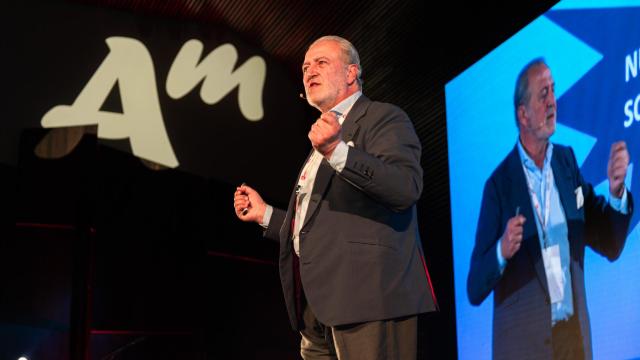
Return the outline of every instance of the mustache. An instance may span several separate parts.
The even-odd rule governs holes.
[[[545,114],[545,115],[547,118],[551,116],[556,114],[556,110],[554,106],[549,106],[546,111]]]

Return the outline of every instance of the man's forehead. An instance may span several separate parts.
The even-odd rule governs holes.
[[[549,81],[553,82],[553,78],[550,71],[549,67],[544,64],[539,65],[535,66],[529,71],[529,78],[535,82],[540,83]]]
[[[339,53],[339,49],[337,45],[334,41],[325,40],[320,42],[314,43],[307,51],[305,55],[305,62],[307,61],[314,60],[321,57],[330,57],[328,58],[336,57]]]

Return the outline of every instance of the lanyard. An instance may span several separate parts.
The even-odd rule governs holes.
[[[546,176],[543,176],[542,181],[544,192],[544,215],[542,212],[541,205],[534,191],[532,183],[529,173],[523,164],[526,179],[536,216],[540,222],[543,235],[544,248],[548,248],[547,232],[547,228],[550,212],[550,200],[552,176],[552,172],[550,168],[546,168]]]

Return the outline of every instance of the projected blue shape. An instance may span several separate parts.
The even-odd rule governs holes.
[[[551,9],[554,10],[581,9],[609,8],[622,7],[640,7],[640,1],[636,0],[565,0],[560,2]]]
[[[636,225],[635,229],[629,234],[625,248],[621,256],[616,262],[612,263],[589,249],[585,253],[585,268],[587,299],[591,317],[592,338],[599,341],[594,341],[593,348],[594,359],[609,358],[630,359],[638,356],[639,352],[637,341],[628,341],[637,337],[640,326],[640,311],[608,311],[608,309],[638,309],[638,296],[640,292],[640,282],[634,281],[612,281],[612,279],[625,280],[624,273],[633,276],[628,270],[635,268],[638,275],[637,265],[640,254],[640,226]],[[609,181],[606,179],[595,187],[596,193],[609,197]],[[625,181],[628,189],[633,191],[633,162],[629,167]]]
[[[458,349],[459,359],[491,358],[492,311],[493,300],[491,295],[478,307],[471,306],[466,293],[466,281],[484,183],[498,164],[515,145],[517,134],[512,100],[516,77],[521,68],[532,59],[543,56],[550,67],[556,83],[556,95],[558,99],[558,126],[551,141],[572,146],[587,181],[598,184],[597,190],[607,194],[606,167],[610,144],[617,139],[626,139],[633,161],[640,145],[631,132],[622,134],[618,125],[623,123],[623,102],[640,92],[635,82],[640,83],[640,72],[628,87],[616,80],[614,85],[609,78],[624,79],[624,56],[620,56],[621,46],[629,46],[622,54],[631,53],[640,47],[640,35],[637,9],[552,11],[537,19],[446,85],[445,89],[446,99],[449,157]],[[621,345],[620,335],[635,338],[640,331],[640,316],[637,303],[640,299],[640,286],[628,286],[623,280],[613,285],[613,289],[624,294],[615,305],[632,312],[624,325],[619,324],[620,315],[610,316],[603,305],[611,296],[611,279],[620,279],[620,269],[640,278],[640,266],[630,263],[640,255],[640,234],[635,217],[623,256],[613,264],[589,250],[585,259],[587,297],[592,323],[594,358],[627,358],[640,356],[640,344]],[[577,7],[576,1],[560,2],[554,9]],[[582,7],[601,7],[603,2],[581,1]],[[626,178],[629,188],[634,174],[639,168],[630,167]],[[609,281],[604,281],[595,274],[609,274]],[[640,123],[631,125],[632,131],[640,131]],[[615,325],[614,335],[605,335]],[[637,304],[631,307],[627,300],[632,299]],[[592,94],[597,90],[602,92],[599,97]],[[614,52],[618,58],[611,59]]]
[[[639,8],[616,8],[612,9],[555,11],[548,14],[550,19],[586,42],[603,54],[603,59],[562,97],[558,100],[559,122],[597,138],[597,142],[580,167],[584,177],[593,184],[599,184],[596,191],[608,196],[608,180],[606,176],[606,169],[611,143],[625,139],[632,159],[640,153],[640,124],[634,117],[630,122],[625,114],[625,104],[640,97],[640,73],[633,74],[633,70],[638,71],[639,54],[640,38]],[[640,345],[628,340],[636,338],[640,332],[640,308],[637,304],[640,297],[640,285],[627,279],[638,278],[640,271],[637,259],[640,254],[637,225],[640,218],[640,212],[636,211],[631,221],[632,232],[629,236],[623,254],[614,264],[589,250],[585,254],[585,282],[590,313],[594,358],[626,359],[640,356]],[[631,180],[636,177],[640,167],[629,167],[626,182],[637,200],[640,195],[639,187],[632,187]],[[628,66],[627,57],[635,68]],[[635,110],[633,105],[626,110]]]
[[[596,138],[566,126],[561,123],[557,123],[556,131],[552,138],[552,142],[571,146],[573,149],[579,166],[581,166],[591,151],[597,140]]]
[[[626,140],[631,155],[640,153],[640,141],[635,141],[640,135],[640,126],[633,118],[630,126],[625,127],[625,103],[631,99],[635,99],[640,93],[640,77],[634,79],[630,74],[628,82],[625,76],[625,55],[637,50],[640,45],[640,24],[637,20],[640,15],[640,8],[618,8],[614,9],[553,11],[547,16],[561,26],[587,42],[604,54],[603,59],[563,97],[558,100],[558,122],[598,138],[598,142],[581,167],[585,180],[598,184],[606,178],[606,168],[611,144],[620,140]],[[635,212],[632,222],[633,227],[640,218],[640,212]],[[594,100],[586,104],[586,99]],[[635,170],[640,171],[640,167]]]

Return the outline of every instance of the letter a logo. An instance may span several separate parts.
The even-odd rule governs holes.
[[[133,155],[170,167],[175,168],[178,164],[165,128],[159,102],[152,59],[144,44],[134,39],[122,37],[111,37],[105,40],[110,50],[107,56],[78,96],[72,105],[60,105],[53,108],[44,115],[41,122],[43,127],[50,128],[90,125],[98,125],[98,138],[116,140],[129,138]],[[115,84],[119,84],[123,113],[117,113],[100,110]]]

